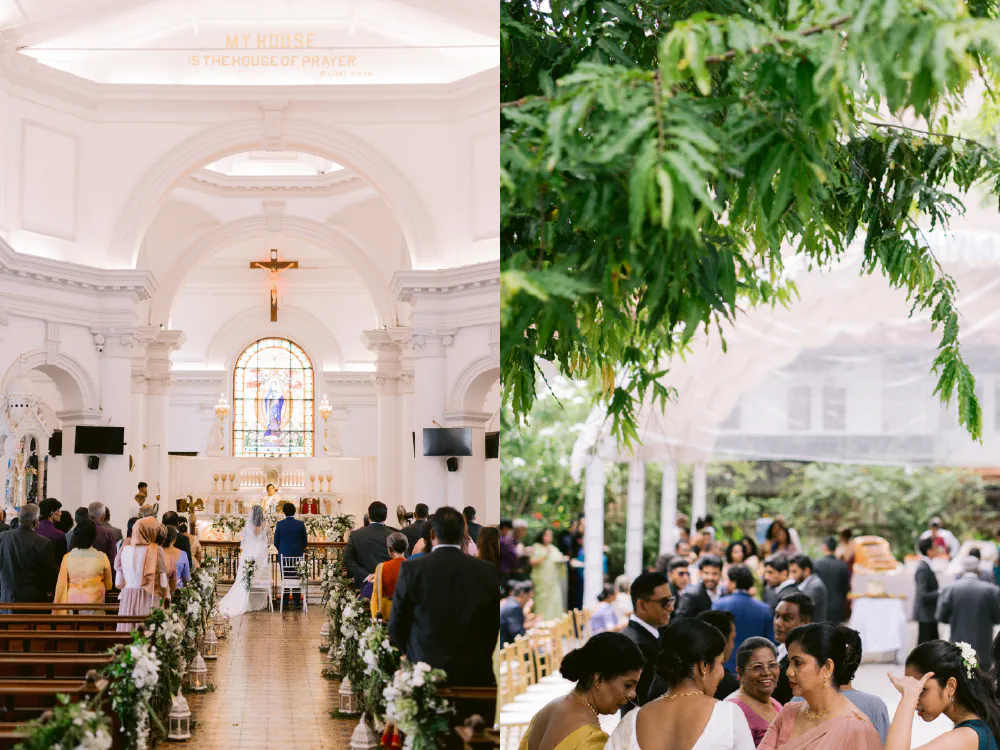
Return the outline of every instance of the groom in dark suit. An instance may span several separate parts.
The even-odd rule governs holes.
[[[386,525],[387,507],[384,503],[377,501],[370,504],[368,509],[369,525],[351,531],[343,554],[344,564],[360,590],[364,591],[366,583],[372,580],[377,565],[390,559],[386,540],[390,534],[398,529]]]
[[[279,565],[284,558],[294,558],[303,557],[308,540],[308,534],[304,523],[294,518],[295,506],[291,503],[284,503],[283,510],[286,517],[276,524],[273,539],[273,544],[278,551]],[[292,593],[295,608],[301,607],[300,593]],[[292,577],[287,572],[285,577]]]
[[[671,593],[668,579],[660,573],[648,572],[639,575],[631,584],[630,593],[633,606],[633,613],[622,633],[638,646],[646,662],[636,689],[637,702],[622,709],[622,717],[637,705],[642,705],[647,702],[649,691],[656,671],[655,666],[660,647],[661,629],[669,624],[676,602]]]

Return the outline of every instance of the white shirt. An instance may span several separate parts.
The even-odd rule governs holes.
[[[947,545],[950,557],[954,557],[959,553],[960,545],[953,533],[946,529],[938,529],[938,535],[942,537]],[[932,530],[926,530],[921,534],[920,539],[928,538],[932,536]]]
[[[774,590],[776,595],[787,587],[795,584],[795,580],[790,577],[784,581],[776,588]]]
[[[461,550],[461,546],[453,544],[443,544],[437,543],[432,547],[432,551],[435,551],[439,549],[448,548],[455,548]]]
[[[634,622],[638,624],[646,630],[653,636],[659,640],[660,635],[659,631],[655,628],[639,618],[633,614],[629,618],[629,622]]]
[[[787,655],[788,651],[786,644],[782,643],[778,644],[776,658],[779,662]]]
[[[138,516],[140,508],[141,507],[139,503],[133,499],[133,500],[129,502],[128,511],[128,518],[130,519]]]

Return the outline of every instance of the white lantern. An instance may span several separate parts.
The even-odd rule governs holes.
[[[180,692],[173,697],[168,718],[168,739],[174,741],[183,741],[187,740],[191,737],[190,728],[191,713],[186,700]]]
[[[217,638],[225,638],[228,631],[228,624],[226,619],[217,609],[213,616],[212,627]]]
[[[328,620],[323,623],[320,634],[324,645],[330,646],[330,624]]]
[[[374,750],[379,747],[379,737],[368,723],[366,714],[363,714],[359,723],[355,728],[351,736],[350,747],[353,750]]]
[[[194,659],[188,669],[189,685],[189,689],[195,692],[204,692],[207,688],[207,668],[203,657],[199,652]]]
[[[213,660],[217,659],[218,653],[218,638],[212,628],[208,628],[204,633],[201,644],[201,648],[204,660]]]
[[[358,713],[357,697],[351,684],[349,678],[345,676],[338,691],[339,699],[339,710],[341,714],[348,715],[354,715]]]

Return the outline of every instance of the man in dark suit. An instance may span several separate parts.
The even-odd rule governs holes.
[[[696,617],[702,612],[711,610],[713,604],[719,597],[719,587],[722,571],[722,559],[714,555],[706,555],[698,563],[701,580],[697,586],[685,592],[681,598],[677,611],[677,617]]]
[[[396,585],[388,627],[390,638],[412,663],[422,661],[447,673],[447,682],[453,685],[474,686],[492,685],[494,681],[492,658],[499,631],[498,613],[500,604],[496,565],[461,552],[461,545],[465,525],[462,515],[456,508],[442,507],[430,519],[432,552],[402,565]]]
[[[786,672],[789,662],[787,649],[785,642],[790,632],[801,625],[813,623],[813,601],[809,596],[799,591],[795,591],[780,598],[776,606],[773,625],[775,640],[779,645],[777,655],[780,669],[778,683],[772,697],[783,705],[791,700],[793,696]]]
[[[116,545],[123,541],[123,534],[120,528],[114,526],[110,523],[111,519],[110,508],[105,508],[105,513],[104,520],[101,525],[108,529],[111,533]],[[67,539],[67,548],[69,545]],[[189,540],[187,540],[190,548]]]
[[[763,594],[763,599],[774,612],[779,599],[798,590],[795,580],[790,576],[788,560],[784,555],[778,554],[766,559],[764,563],[763,576],[766,585]]]
[[[679,601],[684,592],[690,584],[690,580],[689,563],[684,557],[674,556],[669,562],[665,573],[669,582],[671,594]]]
[[[414,515],[414,521],[410,524],[404,527],[401,531],[407,538],[409,545],[407,555],[412,554],[414,547],[423,534],[428,514],[428,506],[423,503],[419,503],[415,506]]]
[[[308,534],[304,523],[294,518],[295,506],[290,502],[284,504],[282,508],[285,518],[276,524],[273,536],[273,545],[278,550],[279,565],[284,558],[303,558],[308,539]],[[298,574],[292,563],[284,574],[286,578],[297,578]],[[295,608],[301,607],[301,595],[296,591],[292,595]]]
[[[992,665],[993,626],[1000,623],[1000,590],[996,585],[985,582],[979,576],[979,560],[970,556],[959,559],[963,570],[961,576],[941,591],[938,599],[936,615],[939,622],[947,622],[951,625],[950,638],[952,642],[966,642],[975,649],[979,665],[986,672]]]
[[[463,510],[463,514],[466,520],[469,535],[473,542],[478,544],[478,537],[481,529],[481,525],[475,522],[476,514],[476,509],[472,506],[466,506]]]
[[[813,622],[827,622],[827,610],[828,592],[825,585],[819,577],[815,575],[811,558],[801,554],[793,557],[789,562],[789,572],[796,582],[799,591],[806,594],[812,599],[814,606]]]
[[[847,602],[850,589],[850,570],[848,565],[835,557],[837,542],[833,537],[828,537],[824,542],[824,556],[814,561],[814,573],[825,585],[827,592],[827,607],[826,616],[829,621],[835,624],[843,623],[847,618]]]
[[[728,572],[729,581],[735,588],[734,594],[722,597],[713,604],[713,610],[732,613],[735,623],[735,637],[733,647],[729,652],[724,665],[730,671],[735,673],[736,667],[734,652],[750,637],[762,637],[773,641],[773,617],[770,607],[764,603],[753,598],[750,593],[755,583],[752,571],[746,565],[732,565]]]
[[[0,602],[52,602],[58,570],[56,566],[52,541],[36,533],[35,529],[39,519],[39,506],[33,503],[27,503],[20,509],[18,527],[0,533]]]
[[[191,549],[190,541],[186,535],[178,533],[175,543],[175,547],[181,550],[187,555],[189,567],[193,570],[194,561]],[[169,511],[163,514],[162,522],[164,526],[173,526],[177,531],[177,526],[180,520],[179,514],[174,511]]]
[[[373,582],[375,569],[379,563],[388,561],[390,557],[387,546],[387,538],[393,532],[399,530],[384,524],[387,517],[387,506],[379,501],[374,501],[368,508],[369,525],[351,531],[343,555],[344,563],[348,571],[354,579],[357,586],[364,591],[366,582]]]
[[[668,625],[676,602],[670,593],[669,583],[664,575],[654,572],[647,572],[639,575],[632,583],[630,589],[633,611],[622,633],[636,643],[644,657],[645,665],[636,688],[636,704],[631,704],[622,709],[622,717],[636,706],[646,704],[655,673],[655,666],[660,647],[660,629]]]
[[[934,543],[932,537],[927,537],[918,541],[919,562],[915,574],[915,588],[913,617],[918,623],[918,645],[931,640],[938,640],[939,632],[936,610],[939,592],[939,585],[936,575],[930,565],[929,553]]]

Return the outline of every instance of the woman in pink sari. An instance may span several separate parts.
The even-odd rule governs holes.
[[[760,750],[882,750],[882,744],[871,722],[839,690],[848,656],[848,640],[845,627],[826,623],[801,626],[792,630],[786,641],[789,662],[786,672],[793,694],[805,700],[786,704],[765,735],[759,746]]]

